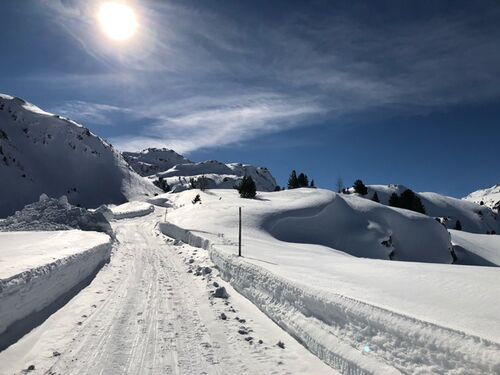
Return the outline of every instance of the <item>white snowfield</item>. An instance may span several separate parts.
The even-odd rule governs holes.
[[[160,192],[152,183],[138,175],[126,162],[121,154],[103,140],[80,125],[66,118],[48,113],[21,99],[1,94],[0,99],[0,181],[0,196],[9,198],[0,200],[0,217],[11,215],[28,204],[38,200],[39,196],[44,193],[51,197],[67,196],[70,203],[90,208],[106,203],[120,204],[132,199]]]
[[[319,244],[320,240],[308,232],[327,237],[329,244],[345,244],[344,249],[361,249],[363,240],[368,245],[379,234],[392,228],[395,242],[399,232],[405,236],[395,246],[395,256],[400,248],[405,256],[422,257],[426,260],[444,261],[447,256],[447,243],[439,229],[428,231],[433,220],[438,228],[444,228],[434,220],[418,214],[410,215],[406,210],[374,208],[375,204],[356,197],[344,198],[327,191],[311,189],[298,189],[292,191],[258,194],[258,199],[244,201],[234,191],[212,190],[209,194],[193,191],[167,195],[178,209],[167,212],[167,223],[160,224],[161,231],[193,245],[206,248],[225,279],[275,321],[326,363],[346,374],[363,373],[389,374],[396,373],[426,374],[437,373],[460,374],[498,374],[500,370],[500,307],[498,291],[500,272],[498,268],[392,261],[358,258]],[[237,257],[238,205],[243,207],[243,258]],[[368,247],[364,256],[380,255],[381,249]],[[314,243],[283,242],[271,235],[277,231],[283,239]],[[202,204],[192,205],[191,200],[196,193],[200,193]],[[370,218],[364,223],[359,221],[358,212],[364,212]],[[400,213],[400,221],[389,216]],[[347,216],[344,223],[336,215]],[[329,235],[326,227],[332,222]],[[405,239],[413,231],[414,237]]]
[[[466,260],[466,264],[482,266],[500,266],[500,235],[487,235],[470,233],[454,230],[450,230],[453,245],[459,259]]]
[[[108,235],[101,233],[76,230],[67,231],[33,232],[0,232],[0,337],[12,324],[46,308],[64,294],[86,279],[105,261],[110,257],[111,247],[111,240]]]
[[[500,233],[500,219],[497,214],[488,206],[480,206],[479,204],[456,198],[445,196],[431,192],[426,192],[422,193],[415,193],[421,200],[426,210],[426,214],[432,217],[442,218],[443,224],[450,229],[454,229],[458,219],[461,224],[464,231],[484,234],[493,230],[497,233]],[[371,199],[376,191],[379,199],[382,204],[388,205],[389,199],[392,193],[401,194],[407,187],[400,185],[367,185],[368,193],[364,198]]]
[[[500,210],[500,184],[498,184],[486,189],[478,190],[474,192],[463,198],[465,200],[480,204],[481,202],[485,205],[493,209],[498,213]]]
[[[31,332],[5,350],[0,352],[0,374],[35,374],[110,375],[133,374],[141,375],[190,374],[224,375],[229,374],[275,374],[279,375],[338,374],[298,343],[247,300],[239,295],[230,285],[223,281],[204,251],[175,242],[159,233],[157,224],[164,216],[159,211],[147,216],[112,222],[117,239],[110,262],[103,267],[89,286],[81,291],[64,306]],[[229,299],[214,298],[212,294],[216,288],[215,283],[226,288]],[[279,341],[283,342],[284,350],[276,345]],[[202,268],[205,273],[195,275]],[[31,366],[35,368],[31,371],[26,370]]]
[[[132,201],[118,206],[112,207],[111,206],[111,210],[113,214],[114,219],[121,219],[130,218],[148,215],[154,211],[154,206],[150,203],[138,201]]]

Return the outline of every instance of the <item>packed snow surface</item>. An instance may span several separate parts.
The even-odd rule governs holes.
[[[85,232],[79,230],[36,232],[0,232],[0,336],[13,323],[43,309],[52,303],[59,297],[77,285],[96,270],[98,266],[110,256],[111,240],[107,234],[92,232]]]
[[[439,218],[444,225],[450,229],[454,229],[456,225],[458,219],[464,231],[483,234],[493,231],[499,234],[500,228],[500,219],[497,213],[493,212],[491,208],[467,201],[430,192],[423,193],[415,193],[420,199],[426,210],[426,214],[432,217]],[[388,205],[390,197],[393,193],[400,195],[408,188],[403,185],[367,185],[368,193],[363,197],[371,200],[375,192],[382,204]]]
[[[208,249],[212,260],[219,268],[225,279],[275,321],[327,363],[345,373],[469,373],[494,374],[500,372],[500,306],[497,287],[500,274],[499,268],[380,260],[355,257],[345,253],[354,248],[357,256],[381,255],[381,248],[368,246],[378,234],[386,235],[391,228],[396,256],[400,247],[405,256],[421,257],[428,262],[433,255],[435,262],[444,262],[449,254],[445,228],[433,219],[404,210],[385,207],[356,197],[345,197],[319,189],[298,189],[291,191],[259,194],[256,200],[243,200],[233,191],[213,190],[208,193],[192,191],[168,195],[177,209],[167,212],[167,223],[159,224],[163,232],[187,242]],[[243,208],[243,257],[237,258],[238,206]],[[201,197],[201,204],[192,205],[191,200],[198,192]],[[365,255],[358,252],[364,240],[367,246]],[[359,212],[366,212],[366,222],[360,222]],[[325,228],[330,221],[334,223],[328,232]],[[403,234],[401,242],[396,244],[398,234]],[[400,214],[398,221],[390,216]],[[310,231],[318,236],[307,237]]]
[[[151,215],[111,222],[118,239],[109,264],[105,265],[90,284],[44,322],[16,343],[0,353],[0,374],[25,374],[30,365],[36,368],[29,374],[104,374],[109,375],[132,374],[208,374],[274,374],[278,375],[339,374],[310,353],[222,279],[204,251],[176,242],[158,233],[157,224],[164,216],[155,210]],[[228,299],[213,298],[217,286],[226,288]],[[284,349],[278,346],[279,341],[283,343]]]
[[[454,230],[450,230],[453,245],[458,259],[458,263],[483,266],[500,266],[500,235],[487,235],[470,233]]]
[[[52,197],[67,196],[70,203],[87,207],[96,207],[104,203],[120,204],[130,199],[159,191],[156,187],[133,171],[119,152],[115,151],[113,147],[80,125],[66,118],[48,113],[18,98],[2,95],[0,99],[0,181],[0,196],[5,197],[0,202],[0,217],[11,215],[16,211],[37,200],[42,193]]]

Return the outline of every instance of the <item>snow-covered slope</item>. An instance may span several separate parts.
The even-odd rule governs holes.
[[[329,365],[349,374],[394,374],[467,373],[496,374],[500,368],[500,305],[493,302],[498,299],[496,286],[500,275],[500,269],[492,267],[481,268],[447,264],[402,262],[354,257],[346,253],[356,251],[357,255],[372,256],[381,251],[377,242],[392,230],[393,242],[402,239],[395,247],[395,255],[429,258],[434,255],[436,261],[448,262],[448,234],[444,227],[431,218],[403,210],[380,206],[354,196],[346,197],[319,189],[298,189],[271,193],[260,193],[255,200],[240,199],[235,191],[213,190],[208,193],[193,191],[167,195],[175,209],[168,210],[167,223],[160,224],[160,229],[167,234],[196,246],[205,247],[225,279]],[[243,236],[242,257],[237,257],[238,241],[238,205],[243,209]],[[192,205],[191,200],[199,192],[202,204]],[[359,254],[365,244],[366,254]],[[321,246],[327,243],[335,248]]]
[[[115,151],[111,146],[82,126],[68,119],[45,112],[37,107],[18,98],[0,94],[0,178],[1,182],[0,187],[0,217],[6,216],[34,201],[43,193],[53,197],[67,196],[70,203],[87,207],[95,207],[104,203],[123,203],[129,199],[147,194],[153,195],[158,189],[131,169],[119,152]]]
[[[475,191],[462,199],[473,202],[478,204],[482,203],[496,211],[498,213],[500,213],[500,184],[497,184],[489,188]]]
[[[415,193],[420,199],[426,210],[426,214],[432,217],[439,218],[446,227],[451,229],[455,228],[457,220],[459,220],[464,231],[483,234],[493,231],[500,234],[500,220],[497,214],[488,207],[463,200],[441,195],[436,193],[428,192],[424,193]],[[387,205],[391,194],[395,193],[400,195],[408,188],[403,185],[367,185],[368,191],[364,198],[371,199],[376,191],[381,203]]]
[[[477,234],[454,230],[450,230],[452,242],[454,246],[454,250],[457,257],[457,263],[460,264],[476,265],[481,266],[500,266],[500,235],[493,235]]]
[[[175,166],[164,172],[156,174],[166,179],[173,192],[179,192],[190,188],[190,178],[197,179],[203,177],[207,178],[207,188],[231,189],[240,182],[244,176],[251,176],[256,184],[257,190],[270,192],[275,190],[276,185],[276,181],[268,169],[264,167],[256,167],[251,165],[236,163],[226,164],[213,160],[198,163],[180,164]],[[153,176],[150,178],[157,178]]]
[[[125,159],[136,172],[142,176],[147,176],[168,170],[178,164],[192,163],[188,159],[172,150],[164,148],[163,149],[153,148],[149,148],[139,152],[123,152],[122,154]]]

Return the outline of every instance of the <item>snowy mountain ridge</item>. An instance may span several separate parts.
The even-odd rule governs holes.
[[[64,117],[51,114],[19,98],[0,93],[0,178],[3,182],[0,187],[0,196],[9,198],[0,201],[0,218],[10,215],[28,204],[38,200],[39,196],[44,193],[52,197],[66,196],[71,204],[89,207],[96,207],[104,203],[122,203],[128,200],[149,194],[152,195],[159,190],[152,184],[137,174],[127,163],[120,153],[109,144],[79,124]]]
[[[175,192],[186,190],[192,187],[191,180],[197,180],[203,177],[207,188],[212,188],[233,189],[245,175],[251,176],[255,182],[258,191],[272,191],[276,188],[277,184],[275,179],[267,168],[263,167],[257,167],[248,164],[234,163],[224,163],[214,160],[210,160],[194,163],[183,156],[170,149],[165,148],[161,149],[153,148],[149,148],[139,152],[124,152],[123,156],[129,163],[136,172],[143,176],[147,176],[152,181],[156,180],[160,177],[166,180],[171,190]]]
[[[478,190],[471,193],[462,199],[468,201],[473,202],[479,204],[483,204],[491,208],[498,213],[500,213],[500,184],[496,184],[490,188],[482,189]]]

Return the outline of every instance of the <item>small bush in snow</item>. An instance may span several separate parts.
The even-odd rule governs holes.
[[[251,176],[244,176],[242,180],[238,187],[238,191],[240,195],[240,197],[245,198],[254,198],[256,195],[256,185]]]
[[[195,204],[199,202],[200,202],[201,205],[201,198],[199,194],[198,193],[192,201],[193,204]]]

